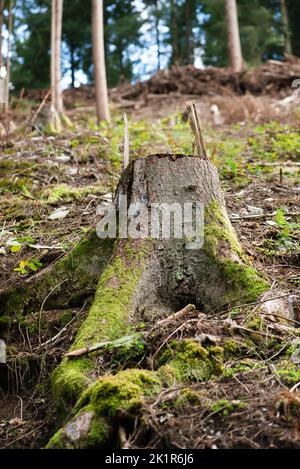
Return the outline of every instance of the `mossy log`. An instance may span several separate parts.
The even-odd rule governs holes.
[[[118,339],[141,322],[151,324],[192,303],[202,312],[211,312],[233,306],[237,303],[254,301],[269,288],[268,283],[255,269],[245,255],[229,219],[219,181],[217,169],[211,162],[200,158],[181,155],[152,155],[132,162],[123,173],[116,192],[115,206],[120,209],[121,196],[127,196],[129,222],[136,227],[136,233],[150,226],[147,212],[156,204],[178,204],[193,203],[203,207],[204,215],[203,243],[190,245],[199,241],[198,233],[177,238],[156,238],[145,232],[142,237],[128,238],[117,237],[111,257],[100,277],[93,304],[73,343],[71,351],[103,341]],[[48,448],[69,447],[105,446],[115,432],[117,415],[140,410],[144,396],[173,383],[207,379],[213,374],[219,372],[221,350],[206,350],[194,342],[182,350],[176,350],[176,358],[172,355],[161,359],[156,371],[134,370],[123,371],[114,376],[99,378],[95,369],[98,352],[78,358],[64,358],[52,376],[52,389],[62,416],[71,411],[71,420],[51,439]],[[148,208],[145,212],[139,210],[141,204]]]

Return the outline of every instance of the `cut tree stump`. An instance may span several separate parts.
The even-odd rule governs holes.
[[[120,233],[115,242],[112,254],[100,278],[93,303],[86,319],[80,329],[70,351],[87,348],[103,341],[112,341],[123,337],[141,323],[151,325],[166,318],[191,303],[200,311],[209,313],[231,307],[239,303],[253,302],[269,288],[268,282],[257,272],[245,255],[228,217],[216,167],[209,160],[182,155],[156,154],[130,162],[120,179],[115,198],[115,206],[120,212],[122,200],[127,197],[129,231],[137,238],[122,238]],[[52,390],[60,410],[60,415],[68,413],[75,404],[69,422],[56,433],[48,444],[48,448],[65,447],[102,447],[109,441],[116,424],[114,418],[120,413],[139,409],[144,395],[156,394],[167,382],[171,375],[172,382],[184,379],[177,362],[171,361],[167,365],[155,371],[139,370],[127,370],[101,378],[94,372],[100,351],[83,356],[70,358],[65,357],[52,375]],[[204,218],[203,232],[177,238],[166,239],[151,237],[149,212],[158,204],[171,204],[174,209],[190,203],[203,209],[199,216]],[[206,350],[194,342],[185,341],[180,347],[190,350],[188,356],[195,354],[197,369],[193,371],[199,380],[206,379],[220,370],[219,346]],[[84,431],[77,431],[74,438],[71,428],[80,426],[84,421]],[[173,235],[177,234],[178,224],[173,226]],[[181,348],[177,357],[185,356]],[[187,368],[188,360],[184,360]]]

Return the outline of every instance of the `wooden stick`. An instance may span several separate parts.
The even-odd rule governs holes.
[[[29,121],[27,125],[31,125],[35,123],[37,117],[43,108],[51,93],[51,89],[49,89],[47,93],[45,95],[37,110],[33,116]]]
[[[124,145],[123,164],[123,170],[125,170],[129,163],[129,157],[130,159],[129,150],[129,136],[128,121],[126,113],[124,113]]]
[[[195,137],[195,141],[197,149],[198,155],[200,157],[203,159],[208,160],[208,157],[205,143],[201,127],[200,119],[197,112],[196,107],[194,103],[190,103],[188,104],[189,112],[189,122],[190,124]]]
[[[156,325],[158,325],[158,326],[166,324],[172,321],[175,321],[181,318],[196,309],[195,305],[189,304],[179,311],[171,315],[164,319],[157,322]]]
[[[140,335],[136,334],[131,334],[133,335],[128,335],[112,341],[106,341],[100,342],[90,346],[83,347],[79,349],[69,352],[63,355],[63,357],[78,357],[96,351],[100,349],[104,349],[108,347],[117,348],[132,343],[140,337]]]

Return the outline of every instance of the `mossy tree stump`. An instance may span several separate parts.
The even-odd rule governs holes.
[[[194,303],[196,308],[204,312],[217,311],[241,302],[251,302],[268,289],[268,284],[251,265],[244,253],[229,219],[219,181],[217,169],[211,162],[197,157],[188,157],[184,155],[152,155],[132,162],[123,173],[116,192],[115,207],[120,208],[121,198],[127,196],[129,221],[136,229],[137,237],[133,239],[117,237],[112,254],[100,278],[93,303],[86,319],[79,331],[71,350],[75,350],[106,340],[114,340],[125,335],[129,327],[133,328],[141,322],[150,324],[171,314],[189,303]],[[99,378],[94,373],[97,353],[73,359],[64,358],[52,377],[53,392],[61,411],[69,411],[74,406],[71,420],[51,440],[48,447],[73,447],[105,445],[114,426],[112,419],[117,413],[140,407],[143,395],[156,392],[168,383],[170,375],[174,381],[186,380],[179,370],[186,366],[197,367],[196,374],[200,380],[209,378],[219,368],[215,366],[215,354],[220,355],[222,350],[208,351],[192,342],[193,351],[179,356],[178,360],[171,360],[155,371],[127,370],[111,377]],[[198,204],[204,211],[203,243],[191,249],[191,245],[195,240],[185,236],[174,239],[151,238],[148,213],[155,204],[175,204],[182,206],[186,203]],[[121,398],[109,401],[110,392]],[[99,429],[99,438],[95,440],[94,426]],[[74,425],[78,436],[76,441],[72,439]],[[140,213],[141,205],[147,208],[146,212]],[[196,242],[202,238],[195,231]],[[144,231],[141,237],[137,236],[139,230]]]

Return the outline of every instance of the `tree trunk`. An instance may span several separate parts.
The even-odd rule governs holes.
[[[191,9],[190,0],[186,0],[185,3],[185,57],[183,58],[185,63],[188,64],[193,63],[193,60],[191,56]]]
[[[155,2],[155,27],[156,35],[157,55],[157,69],[160,70],[161,66],[160,59],[161,55],[160,46],[160,37],[159,26],[160,18],[159,5],[159,1],[157,0]]]
[[[63,6],[63,0],[52,0],[51,17],[51,125],[52,130],[56,132],[61,130],[61,119],[65,120],[64,114],[63,101],[61,82],[61,52],[62,30]]]
[[[281,9],[282,15],[282,20],[284,29],[285,45],[284,50],[286,54],[292,54],[292,48],[291,37],[289,21],[289,16],[288,11],[285,0],[280,0]]]
[[[9,9],[8,30],[7,52],[6,69],[6,94],[5,111],[8,112],[9,108],[9,100],[10,88],[11,66],[11,44],[12,40],[13,24],[13,8],[14,4],[13,0],[9,0]]]
[[[3,64],[2,46],[2,44],[3,23],[4,5],[4,0],[1,0],[0,5],[0,71]]]
[[[119,214],[119,233],[112,255],[101,276],[93,303],[87,318],[77,334],[72,350],[82,349],[86,351],[93,345],[122,338],[141,323],[152,325],[192,302],[199,311],[206,312],[220,311],[237,303],[255,301],[260,294],[267,290],[268,284],[250,264],[241,247],[228,217],[216,169],[212,163],[197,157],[187,157],[183,155],[154,155],[132,161],[124,172],[116,192],[115,205]],[[168,382],[174,383],[185,379],[178,368],[178,362],[170,361],[166,368],[156,364],[153,370],[127,370],[100,379],[94,372],[99,351],[91,355],[71,359],[66,357],[55,371],[52,380],[53,392],[62,412],[68,412],[78,399],[69,423],[54,436],[47,447],[51,448],[64,447],[100,447],[107,443],[112,434],[118,413],[130,409],[139,397],[139,403],[144,394],[156,393]],[[192,366],[200,380],[209,379],[212,373],[218,373],[219,348],[205,352]],[[192,229],[191,213],[184,212],[184,226],[189,228],[180,234],[183,222],[180,217],[169,224],[166,203],[178,214],[188,205],[198,207],[199,220],[205,222]],[[73,427],[83,430],[84,443],[72,439]],[[163,215],[162,234],[157,224],[161,208]],[[110,393],[120,397],[120,403],[109,399]],[[125,212],[121,208],[128,208],[128,226],[124,221]],[[98,226],[98,234],[103,233],[104,219]],[[102,427],[95,438],[94,425]],[[208,355],[212,364],[207,368]],[[188,368],[189,364],[185,362],[182,369]],[[192,306],[183,310],[190,311]]]
[[[103,16],[103,0],[92,0],[92,6],[93,10],[92,15],[93,50],[93,56],[95,75],[96,107],[98,123],[103,120],[110,120],[106,74],[104,39]]]
[[[172,65],[179,65],[179,53],[178,34],[177,15],[176,11],[177,7],[176,0],[171,0],[170,12],[171,16],[171,29],[172,55],[171,59],[172,61]]]
[[[74,48],[72,45],[70,48],[70,55],[71,73],[71,87],[74,88],[75,88],[75,61],[74,52]]]
[[[63,8],[63,0],[56,0],[56,20],[55,43],[55,77],[56,97],[57,101],[56,106],[58,113],[62,114],[64,110],[63,108],[63,104],[62,87],[61,83],[62,79],[61,68],[61,56],[62,34]]]
[[[239,30],[238,15],[237,9],[236,0],[225,0],[226,13],[227,23],[228,41],[228,45],[230,61],[230,65],[234,72],[241,72],[243,68],[243,61],[241,45]]]

